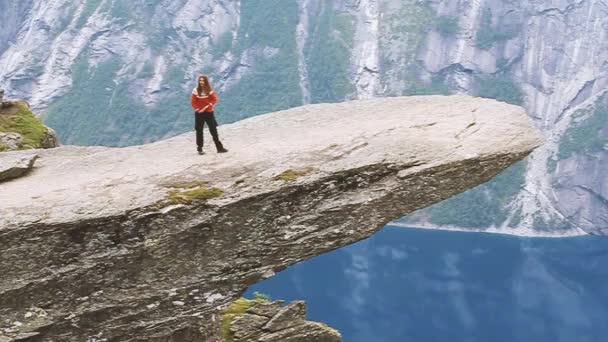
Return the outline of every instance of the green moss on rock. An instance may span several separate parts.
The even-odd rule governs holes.
[[[254,299],[239,298],[224,310],[221,315],[221,327],[222,337],[224,342],[232,342],[233,340],[230,331],[231,323],[234,318],[245,313],[248,309],[259,303],[270,303],[269,297],[262,295],[257,295]]]
[[[19,133],[23,138],[24,148],[41,148],[43,140],[48,133],[48,129],[30,110],[27,104],[21,101],[17,101],[7,107],[0,110],[0,132],[5,133],[11,133],[9,132]]]
[[[288,169],[274,177],[275,180],[280,180],[288,182],[292,182],[296,180],[297,178],[310,174],[312,171],[312,169],[308,168],[307,169],[299,170]]]
[[[219,197],[223,195],[223,190],[216,188],[199,187],[197,188],[185,191],[181,191],[177,190],[169,192],[168,199],[170,204],[189,204],[195,201],[202,201],[211,199]]]
[[[192,181],[188,182],[182,182],[169,185],[167,187],[178,190],[171,190],[165,198],[147,207],[148,210],[156,211],[172,205],[181,204],[190,204],[196,201],[204,201],[215,198],[221,197],[224,193],[222,189],[215,187],[208,187],[206,181]]]

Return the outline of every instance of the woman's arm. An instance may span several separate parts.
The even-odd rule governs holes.
[[[194,111],[198,111],[198,110],[195,106],[196,96],[193,94],[191,94],[191,105],[194,110]]]

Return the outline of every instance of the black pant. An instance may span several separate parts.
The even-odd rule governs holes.
[[[217,128],[218,124],[217,123],[213,112],[208,112],[196,113],[195,111],[195,121],[196,139],[196,143],[198,147],[202,148],[204,144],[203,129],[206,122],[208,125],[217,150],[223,149],[223,146],[219,139]]]

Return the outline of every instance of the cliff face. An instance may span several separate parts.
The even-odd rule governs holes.
[[[457,20],[459,32],[446,32],[445,24],[425,37],[425,48],[418,50],[419,59],[423,64],[422,74],[429,78],[441,79],[442,83],[459,92],[474,93],[524,105],[545,136],[547,143],[535,152],[524,167],[522,190],[513,193],[497,215],[503,218],[492,222],[484,222],[485,226],[506,227],[530,227],[540,230],[575,231],[580,228],[592,233],[608,233],[607,219],[608,213],[606,185],[603,171],[606,167],[606,132],[608,113],[608,70],[605,63],[608,58],[608,30],[607,3],[598,0],[564,1],[512,2],[495,0],[475,1],[462,0],[458,1],[439,1],[436,7],[438,15]],[[489,199],[499,197],[504,186],[495,192],[487,187],[481,190],[490,192]],[[459,225],[460,218],[453,217],[453,224]],[[460,199],[465,200],[475,196],[471,195]]]
[[[253,115],[311,103],[344,101],[348,99],[417,94],[468,94],[489,97],[524,106],[548,141],[527,163],[512,170],[513,184],[493,183],[437,208],[409,218],[417,222],[478,228],[526,228],[577,233],[583,230],[593,233],[606,233],[607,193],[604,178],[608,97],[603,95],[607,89],[608,29],[607,4],[601,0],[572,0],[521,2],[496,0],[330,0],[257,0],[237,1],[215,0],[138,0],[24,1],[10,0],[0,5],[6,28],[0,35],[0,85],[4,85],[12,97],[28,99],[66,143],[121,145],[148,142],[190,130],[192,123],[186,97],[198,72],[209,73],[223,97],[218,109],[222,122],[230,122]],[[490,212],[494,215],[445,215],[451,212]]]
[[[35,169],[26,176],[0,184],[0,331],[0,339],[26,338],[30,341],[214,341],[218,339],[219,321],[218,310],[237,299],[247,287],[295,263],[368,237],[391,220],[439,201],[484,182],[529,153],[541,143],[522,108],[490,100],[458,96],[421,97],[376,99],[331,105],[312,105],[260,116],[220,127],[221,138],[230,150],[229,154],[196,154],[192,133],[150,144],[121,148],[65,146],[40,152]]]

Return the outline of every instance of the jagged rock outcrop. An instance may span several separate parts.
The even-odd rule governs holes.
[[[296,301],[284,307],[282,301],[269,302],[240,299],[231,306],[252,305],[243,312],[222,317],[223,322],[227,323],[225,334],[229,334],[229,338],[234,342],[318,342],[338,342],[342,341],[340,333],[324,324],[306,320],[306,304],[302,301]]]
[[[53,148],[59,146],[59,139],[56,132],[52,128],[48,127],[46,127],[46,132],[43,136],[40,142],[41,149],[42,148],[46,148],[44,149]]]
[[[29,341],[218,341],[218,310],[238,298],[247,287],[295,263],[364,239],[392,220],[489,180],[498,172],[529,154],[541,141],[522,108],[491,100],[461,96],[375,99],[328,105],[312,105],[255,117],[220,128],[220,134],[230,153],[197,155],[192,133],[154,143],[124,148],[66,146],[40,151],[36,169],[28,176],[0,184],[0,340],[27,337]]]
[[[0,183],[6,181],[26,175],[33,167],[34,163],[38,156],[37,154],[31,154],[4,153],[0,155]]]

